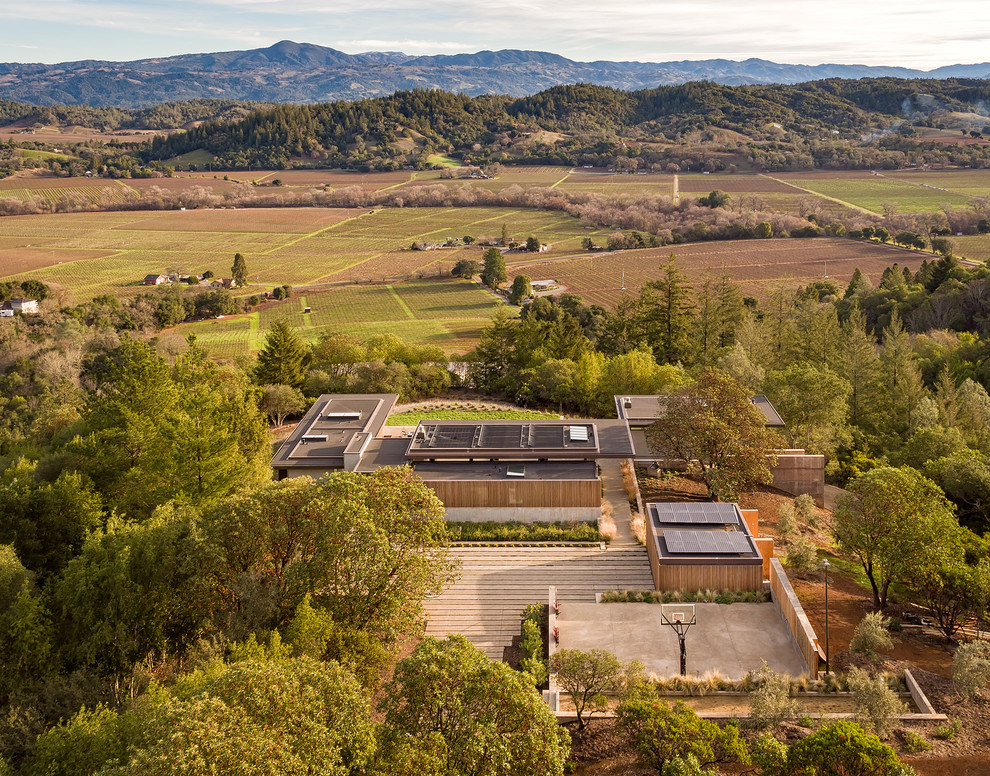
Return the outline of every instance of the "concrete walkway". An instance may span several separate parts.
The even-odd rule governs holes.
[[[632,514],[627,494],[623,485],[620,459],[602,459],[599,463],[604,490],[604,499],[610,502],[613,508],[612,517],[616,526],[616,535],[610,546],[616,548],[641,547],[632,532],[631,527]]]
[[[561,607],[573,603],[595,603],[597,593],[609,590],[653,590],[653,582],[646,550],[638,545],[630,548],[544,547],[455,547],[452,552],[462,563],[461,578],[438,596],[425,602],[427,617],[426,635],[441,638],[454,633],[462,634],[494,660],[501,660],[505,649],[520,632],[522,610],[529,604],[536,602],[547,603],[548,586],[556,584]]]

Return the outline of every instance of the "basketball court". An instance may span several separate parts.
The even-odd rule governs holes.
[[[707,672],[717,672],[728,679],[738,679],[759,668],[763,659],[776,671],[797,677],[807,673],[806,665],[793,640],[788,626],[772,603],[758,604],[737,603],[725,605],[709,603],[695,605],[694,624],[686,627],[691,618],[690,607],[640,603],[582,604],[572,603],[562,607],[557,619],[560,649],[605,649],[624,662],[635,660],[644,664],[648,673],[668,677],[680,674],[680,653],[678,635],[674,627],[664,622],[662,611],[673,621],[683,608],[684,622],[680,628],[684,633],[687,675],[703,675]]]

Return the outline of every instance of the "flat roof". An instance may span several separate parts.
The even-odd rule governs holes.
[[[271,466],[277,469],[302,468],[313,469],[342,468],[344,454],[356,436],[364,434],[376,438],[398,398],[396,394],[326,394],[319,397],[279,448],[272,459]]]
[[[634,448],[627,424],[622,420],[568,420],[421,421],[409,441],[406,456],[408,460],[452,460],[475,459],[526,460],[539,459],[560,460],[567,459],[590,460],[608,457],[633,457]]]
[[[632,426],[646,426],[652,424],[656,419],[664,404],[665,396],[659,395],[615,395],[614,400],[618,419],[626,420]],[[765,415],[767,427],[784,427],[785,423],[768,398],[762,394],[758,394],[751,397],[751,402]]]
[[[645,505],[651,521],[657,554],[661,562],[687,565],[737,563],[762,563],[762,558],[737,504],[720,502],[652,502]]]

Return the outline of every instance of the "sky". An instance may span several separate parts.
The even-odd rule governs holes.
[[[347,52],[400,51],[410,54],[448,54],[512,48],[553,52],[578,61],[611,60],[659,61],[721,58],[739,60],[755,57],[783,63],[895,65],[926,69],[948,64],[990,61],[990,2],[983,0],[631,0],[295,0],[4,0],[0,5],[0,61],[49,63],[86,59],[120,60],[265,47],[284,39],[327,46]]]

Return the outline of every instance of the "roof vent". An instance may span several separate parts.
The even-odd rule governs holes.
[[[569,439],[573,442],[587,442],[589,439],[588,427],[584,426],[569,426]]]
[[[519,464],[508,464],[506,471],[506,477],[522,478],[525,477],[525,465]]]
[[[301,437],[301,441],[306,443],[311,442],[324,442],[328,441],[328,436],[324,435],[305,435]]]
[[[624,397],[622,401],[623,405],[623,407],[627,409],[631,409],[632,405],[632,401],[630,397]]]

